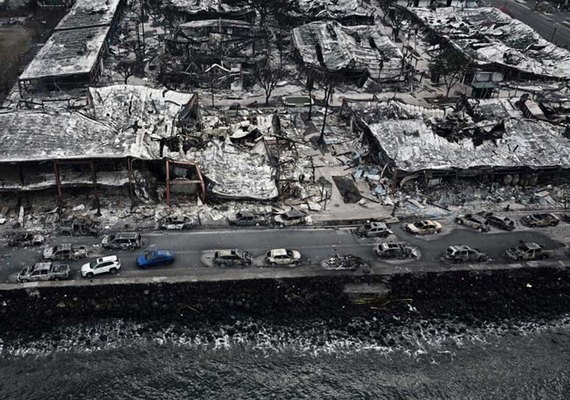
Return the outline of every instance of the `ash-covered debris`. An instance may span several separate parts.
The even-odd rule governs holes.
[[[335,21],[313,22],[293,29],[293,41],[302,63],[305,67],[318,69],[322,67],[331,72],[343,72],[349,81],[351,75],[363,84],[367,77],[376,80],[397,80],[401,79],[402,53],[389,39],[381,34],[375,26],[343,26]]]
[[[296,17],[305,19],[345,21],[353,25],[357,23],[362,24],[371,24],[374,20],[374,11],[373,7],[362,0],[338,0],[334,1],[324,0],[299,0],[299,9],[302,13]]]
[[[437,36],[441,36],[452,42],[455,48],[459,49],[479,66],[483,67],[502,66],[506,72],[513,70],[533,76],[547,77],[557,79],[566,79],[570,74],[570,52],[546,40],[526,24],[512,18],[505,13],[496,8],[487,7],[469,8],[439,8],[435,11],[425,8],[411,8],[411,12]]]

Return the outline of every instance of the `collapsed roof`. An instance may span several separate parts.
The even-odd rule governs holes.
[[[303,15],[311,18],[320,19],[331,19],[338,20],[356,17],[361,17],[373,19],[374,10],[368,5],[361,0],[299,0],[299,8]]]
[[[65,113],[25,111],[15,111],[7,113],[0,114],[0,162],[38,161],[60,159],[109,158],[120,158],[128,156],[138,156],[135,144],[137,140],[136,136],[131,133],[122,133],[105,124],[94,120],[78,112],[70,113]]]
[[[98,58],[107,37],[109,27],[93,27],[79,29],[56,31],[48,40],[25,70],[20,77],[20,81],[62,76],[88,74],[92,72],[97,63]]]
[[[244,7],[235,7],[227,4],[222,0],[164,0],[162,6],[164,10],[186,15],[190,19],[195,19],[199,17],[221,17],[225,16],[226,18],[243,16],[244,17],[253,12],[252,8]]]
[[[397,79],[400,75],[402,64],[402,55],[399,49],[385,36],[379,33],[374,26],[343,26],[334,20],[324,22],[313,22],[294,29],[293,34],[294,44],[304,64],[319,69],[324,68],[330,72],[338,72],[342,70],[351,70],[357,72],[368,73],[371,78],[388,80]]]
[[[479,66],[497,65],[535,75],[560,79],[568,79],[570,75],[570,52],[551,43],[543,38],[529,26],[509,16],[498,9],[489,7],[459,9],[455,8],[438,8],[436,12],[425,8],[414,8],[410,9],[421,21],[437,34],[447,38],[454,47],[468,56]]]
[[[262,200],[269,200],[278,196],[278,191],[275,180],[275,169],[269,165],[267,152],[263,143],[259,142],[251,151],[242,151],[230,144],[211,141],[206,148],[197,155],[197,160],[204,174],[211,184],[209,188],[210,193],[222,198],[236,198]]]
[[[454,170],[525,167],[540,169],[559,167],[570,168],[570,148],[568,139],[562,136],[559,128],[545,122],[522,119],[507,119],[504,123],[505,131],[501,138],[494,141],[485,141],[476,147],[472,140],[464,139],[457,142],[452,142],[434,133],[431,127],[422,119],[413,119],[409,120],[384,120],[367,125],[381,152],[380,159],[393,163],[396,169],[409,173],[427,170]]]
[[[116,15],[121,0],[77,0],[73,6],[65,16],[61,20],[55,28],[56,31],[61,30],[80,28],[102,26],[111,25]]]

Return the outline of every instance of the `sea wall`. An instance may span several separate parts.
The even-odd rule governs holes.
[[[511,317],[521,313],[546,314],[570,313],[570,269],[549,267],[475,271],[455,271],[432,273],[405,273],[393,275],[360,275],[344,274],[324,276],[280,279],[255,279],[230,281],[105,285],[23,288],[0,291],[0,330],[40,329],[70,320],[113,317],[130,318],[220,319],[239,314],[254,314],[258,316],[330,316],[368,314],[388,314],[415,312],[427,317],[431,315],[451,314],[467,318],[474,314],[479,317],[486,314],[493,318]],[[385,289],[377,292],[346,293],[345,287],[371,284]]]

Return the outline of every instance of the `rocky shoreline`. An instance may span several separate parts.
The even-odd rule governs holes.
[[[322,277],[279,279],[257,279],[236,281],[141,284],[135,285],[79,287],[51,287],[0,291],[0,328],[5,334],[26,332],[33,333],[72,323],[88,322],[99,319],[118,318],[143,321],[216,324],[224,324],[240,318],[271,319],[285,323],[293,320],[297,323],[316,319],[333,321],[341,326],[349,319],[357,317],[387,319],[396,324],[406,321],[445,318],[452,319],[465,326],[479,325],[483,322],[503,321],[531,316],[538,319],[549,319],[570,313],[570,269],[547,267],[481,271],[454,271],[434,273],[406,273],[390,276],[366,276],[344,275]],[[386,288],[382,292],[353,294],[345,291],[348,284],[375,284]]]

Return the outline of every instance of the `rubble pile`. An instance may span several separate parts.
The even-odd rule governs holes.
[[[402,53],[388,38],[380,34],[374,26],[344,26],[334,21],[314,22],[293,29],[293,41],[296,49],[306,67],[320,69],[323,65],[329,72],[340,72],[344,70],[348,71],[347,77],[352,74],[358,77],[364,73],[371,78],[377,80],[398,80],[401,76]]]
[[[463,8],[444,7],[435,11],[425,8],[412,8],[411,11],[432,31],[437,35],[442,36],[451,41],[455,48],[459,49],[478,65],[482,67],[497,64],[537,76],[565,79],[570,75],[570,52],[549,42],[527,25],[511,17],[497,8],[489,7]]]
[[[209,190],[218,197],[269,200],[277,197],[278,193],[274,175],[274,170],[269,164],[263,143],[259,143],[249,152],[240,151],[230,143],[211,141],[197,157],[206,177],[211,183]]]

